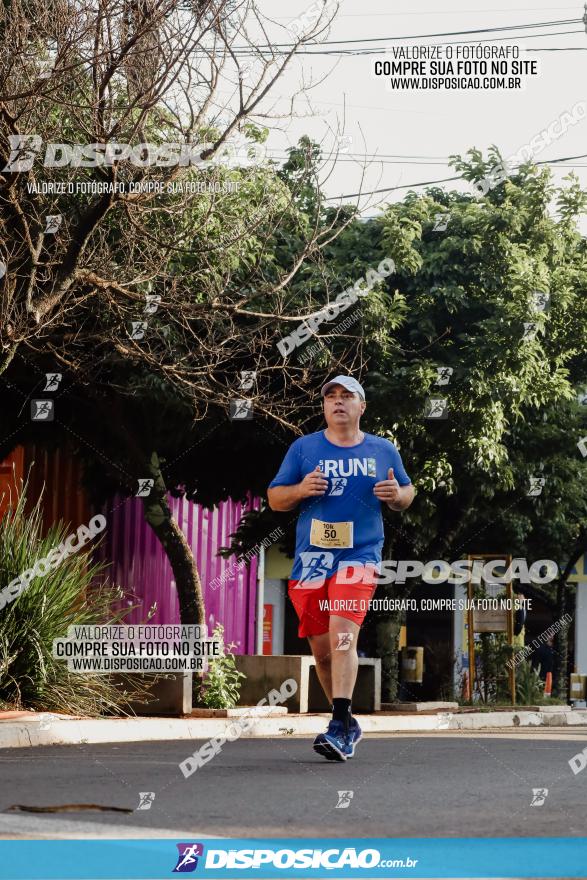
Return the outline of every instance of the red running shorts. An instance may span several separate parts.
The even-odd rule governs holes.
[[[329,619],[331,614],[351,620],[359,626],[362,624],[368,610],[370,600],[375,592],[377,584],[373,564],[367,564],[358,583],[337,583],[338,572],[314,587],[297,587],[298,581],[288,580],[288,593],[299,619],[298,636],[302,638],[323,634],[329,631]]]

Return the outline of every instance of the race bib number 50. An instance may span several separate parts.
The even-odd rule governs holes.
[[[313,518],[311,522],[310,545],[327,549],[342,548],[353,548],[353,522],[323,522]]]

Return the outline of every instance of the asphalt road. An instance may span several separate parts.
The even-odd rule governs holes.
[[[0,837],[147,836],[175,836],[181,833],[217,837],[408,837],[587,836],[587,768],[575,776],[567,762],[587,745],[587,733],[565,730],[540,732],[366,736],[358,746],[355,758],[343,764],[328,762],[315,755],[307,738],[242,739],[225,745],[220,753],[186,780],[177,765],[204,741],[176,741],[121,744],[57,746],[0,751]],[[7,810],[13,805],[41,806],[85,804],[127,808],[130,812],[80,810],[50,815]],[[139,792],[154,792],[151,808],[138,810]],[[543,804],[533,803],[533,789],[549,789]],[[338,808],[340,791],[353,793],[346,796]]]

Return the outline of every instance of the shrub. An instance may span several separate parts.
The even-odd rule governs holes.
[[[80,714],[126,713],[122,710],[124,692],[112,684],[108,675],[68,672],[66,661],[52,657],[52,645],[55,638],[66,636],[69,625],[117,624],[130,608],[114,614],[111,607],[119,593],[112,585],[92,583],[105,567],[91,561],[91,544],[84,549],[67,556],[46,574],[33,578],[21,594],[0,609],[0,703],[18,708],[59,711]],[[23,486],[15,505],[0,521],[0,590],[44,557],[71,533],[61,521],[52,525],[44,536],[40,498],[30,511],[26,511],[26,487]],[[124,687],[128,689],[127,694],[137,694],[137,688],[131,677],[124,677]]]
[[[544,702],[544,684],[537,671],[527,659],[516,666],[516,699],[518,704],[523,705],[535,705]]]
[[[234,656],[230,651],[236,646],[232,643],[225,646],[224,639],[224,628],[220,623],[214,627],[213,636],[221,642],[221,656],[209,660],[208,670],[204,675],[201,693],[201,699],[205,706],[212,708],[234,708],[238,701],[240,693],[240,680],[247,676],[236,670]]]

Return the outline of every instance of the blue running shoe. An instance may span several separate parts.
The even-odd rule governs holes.
[[[318,735],[314,741],[313,746],[314,750],[319,754],[329,760],[340,761],[346,761],[349,749],[349,735],[345,733],[344,723],[340,721],[331,720],[328,725],[327,731]]]
[[[356,744],[362,739],[362,731],[357,720],[353,717],[350,724],[349,731],[346,738],[345,749],[345,753],[348,759],[353,758]]]

